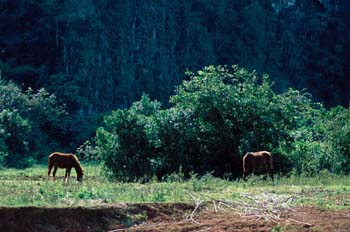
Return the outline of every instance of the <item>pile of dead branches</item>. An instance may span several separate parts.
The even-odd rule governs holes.
[[[304,222],[302,222],[292,219],[287,220],[280,217],[284,214],[285,216],[288,212],[293,210],[297,197],[292,195],[276,194],[267,193],[255,194],[241,193],[239,198],[232,200],[220,199],[216,199],[210,196],[203,194],[197,194],[189,192],[188,193],[194,203],[194,209],[185,216],[184,220],[165,223],[161,222],[148,224],[149,223],[143,223],[127,229],[116,229],[109,232],[126,231],[130,231],[142,229],[159,229],[176,224],[181,225],[189,222],[201,225],[201,222],[196,220],[201,211],[208,210],[214,213],[218,213],[222,212],[229,213],[233,213],[239,215],[240,217],[247,218],[258,221],[260,220],[271,221],[276,223],[284,221],[288,221],[305,225],[311,226],[311,224]]]
[[[215,213],[222,211],[229,211],[243,217],[256,218],[256,220],[265,219],[263,220],[277,222],[282,221],[281,215],[286,213],[292,209],[294,204],[296,200],[295,196],[279,194],[262,193],[262,194],[254,194],[241,193],[239,198],[235,200],[231,200],[215,199],[210,197],[210,201],[194,197],[191,193],[190,195],[193,200],[195,204],[195,207],[191,214],[187,218],[187,219],[195,222],[194,217],[196,211],[200,206],[201,204],[205,205],[209,209],[211,205]],[[208,199],[208,196],[204,197]]]

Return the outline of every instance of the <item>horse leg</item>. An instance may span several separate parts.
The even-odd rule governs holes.
[[[53,180],[55,180],[56,170],[57,172],[57,166],[54,166],[53,175]]]
[[[242,177],[244,181],[248,180],[246,179],[248,170],[248,166],[249,166],[247,162],[244,161],[243,164],[243,176]]]
[[[246,180],[246,167],[244,166],[246,166],[243,162],[243,175],[242,176],[243,180]]]
[[[248,177],[249,173],[254,173],[254,168],[252,164],[251,163],[247,163],[245,167],[244,178],[244,180],[247,180],[247,175]]]
[[[273,170],[270,164],[271,163],[266,163],[264,166],[264,173],[265,171],[264,180],[268,179],[267,178],[268,174],[269,173],[272,180],[273,181],[274,179],[273,174]]]
[[[68,169],[67,184],[69,181],[71,170],[71,168]]]
[[[65,178],[65,182],[68,183],[69,182],[70,172],[71,172],[71,168],[67,168],[66,171]]]
[[[264,175],[264,178],[262,179],[266,180],[267,178],[268,173],[270,169],[267,163],[266,162],[262,168],[262,171]]]
[[[256,166],[255,161],[251,164],[250,168],[251,166],[252,174],[257,175],[258,175],[259,169],[260,168]]]
[[[247,175],[246,171],[243,171],[243,176],[242,177],[244,181],[248,180],[246,178]]]
[[[273,170],[270,166],[269,170],[272,181],[274,181]]]
[[[65,172],[64,183],[67,183],[68,170],[67,168]]]
[[[49,164],[48,169],[48,178],[49,178],[53,165]]]
[[[273,164],[273,160],[271,156],[270,159],[270,164],[269,162],[270,173],[272,181],[274,181],[273,172],[274,168]]]

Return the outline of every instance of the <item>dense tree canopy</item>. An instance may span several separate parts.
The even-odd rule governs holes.
[[[155,174],[159,175],[178,170],[180,165],[185,172],[194,171],[201,173],[213,170],[217,176],[229,171],[239,173],[237,161],[245,150],[271,149],[290,171],[314,173],[320,167],[336,172],[349,172],[347,139],[349,135],[347,122],[350,94],[350,3],[346,0],[190,0],[186,1],[148,0],[113,1],[79,0],[0,0],[0,7],[0,145],[0,161],[2,165],[14,166],[15,161],[22,160],[22,166],[44,158],[50,152],[57,149],[73,151],[82,144],[78,151],[102,158],[115,174],[132,173],[130,177]],[[224,66],[238,64],[246,69]],[[96,131],[101,124],[104,115],[105,125]],[[266,72],[270,77],[259,78]],[[94,148],[94,135],[98,145]],[[288,164],[292,159],[296,166]]]
[[[275,0],[261,0],[243,1],[231,0],[209,1],[156,1],[152,0],[112,1],[76,0],[58,1],[46,0],[42,1],[4,0],[0,2],[1,36],[0,34],[1,65],[5,78],[13,80],[20,84],[37,89],[44,87],[66,103],[69,112],[84,115],[120,108],[128,107],[145,92],[165,105],[175,86],[184,78],[185,69],[198,70],[207,65],[214,64],[238,64],[251,70],[269,74],[275,83],[274,89],[281,93],[291,87],[300,89],[307,88],[317,100],[321,100],[327,105],[348,105],[350,96],[349,67],[350,8],[347,0],[330,1],[308,0],[287,1]]]
[[[66,132],[64,121],[66,113],[64,106],[57,105],[56,97],[43,89],[36,91],[29,89],[24,92],[17,86],[11,82],[7,82],[0,78],[0,165],[15,166],[19,167],[27,165],[43,158],[53,149],[61,148]]]

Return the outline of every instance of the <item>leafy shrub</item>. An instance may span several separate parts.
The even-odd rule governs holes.
[[[133,104],[129,110],[116,110],[109,116],[105,117],[104,123],[105,127],[97,129],[96,138],[96,142],[99,147],[100,156],[107,167],[112,171],[113,175],[122,178],[128,179],[136,177],[141,177],[146,175],[150,176],[154,173],[151,173],[152,168],[151,167],[152,149],[148,142],[145,131],[145,126],[147,125],[149,116],[155,113],[160,107],[160,103],[151,101],[147,95],[143,95],[140,101]]]
[[[327,110],[320,106],[311,109],[303,113],[304,118],[303,121],[299,119],[299,124],[302,125],[290,133],[293,138],[293,142],[289,148],[285,146],[281,149],[288,153],[288,157],[293,163],[294,171],[299,174],[318,175],[320,171],[327,170],[333,173],[349,173],[350,158],[349,155],[349,145],[347,141],[349,141],[350,130],[349,126],[350,120],[350,110],[342,107],[338,107],[328,110]]]
[[[23,119],[17,111],[2,110],[0,113],[0,135],[1,133],[0,142],[0,153],[1,165],[16,166],[25,166],[26,162],[24,162],[26,157],[25,156],[28,151],[28,139],[31,129],[31,127],[27,120]]]
[[[76,153],[80,160],[81,159],[82,159],[86,161],[101,161],[101,159],[99,156],[99,152],[98,148],[99,148],[95,143],[88,140],[76,149]]]
[[[331,149],[327,150],[327,161],[329,161],[330,170],[336,173],[340,173],[342,172],[346,173],[350,173],[350,120],[350,108],[346,109],[342,107],[336,107],[327,112],[326,118],[326,122],[321,126],[325,127],[323,131],[326,137],[329,142]]]
[[[192,172],[202,175],[211,171],[214,176],[223,176],[231,172],[233,177],[241,176],[241,159],[246,151],[269,150],[274,154],[275,172],[287,172],[315,174],[324,169],[334,172],[349,171],[349,147],[346,141],[350,140],[349,110],[338,108],[328,111],[320,103],[314,103],[308,93],[291,89],[283,94],[275,94],[267,75],[260,76],[237,66],[209,66],[195,73],[188,72],[189,80],[183,82],[175,91],[175,95],[170,98],[171,108],[161,109],[158,101],[152,101],[145,95],[127,110],[117,110],[105,118],[105,125],[98,129],[96,138],[99,154],[108,169],[112,171],[114,176],[131,178],[150,177],[156,175],[160,178],[165,175],[178,171],[180,167],[186,177]]]
[[[30,89],[24,92],[17,86],[11,82],[6,82],[0,78],[0,160],[2,165],[22,167],[33,164],[36,160],[44,157],[54,149],[59,147],[58,139],[64,134],[64,126],[61,122],[62,118],[65,114],[64,107],[57,104],[55,96],[50,94],[42,88],[36,92]]]
[[[97,131],[97,143],[101,150],[101,155],[106,165],[117,176],[141,177],[143,175],[156,175],[160,177],[166,174],[176,172],[181,166],[186,176],[192,171],[203,174],[208,171],[214,171],[215,175],[222,175],[226,172],[240,173],[240,162],[243,151],[262,149],[271,149],[288,136],[287,129],[293,127],[293,123],[284,115],[284,109],[280,107],[280,99],[272,92],[267,75],[260,79],[255,72],[250,73],[236,66],[231,69],[219,66],[215,67],[210,66],[196,73],[187,73],[190,78],[177,88],[176,93],[170,100],[173,107],[161,111],[159,103],[150,101],[147,96],[143,96],[139,102],[135,102],[128,110],[118,110],[105,118],[105,126]]]

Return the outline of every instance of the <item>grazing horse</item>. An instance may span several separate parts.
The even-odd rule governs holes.
[[[248,172],[256,173],[261,172],[270,172],[271,178],[273,181],[273,161],[271,153],[267,151],[259,151],[257,152],[248,152],[244,155],[243,160],[243,179],[246,179]]]
[[[75,155],[69,153],[69,154],[62,153],[58,152],[53,152],[55,153],[50,154],[48,158],[48,176],[50,176],[51,169],[54,167],[53,173],[53,177],[55,180],[55,175],[58,167],[59,168],[64,168],[66,169],[64,182],[65,180],[66,184],[69,180],[70,174],[71,169],[74,168],[77,174],[77,179],[79,182],[82,181],[83,175],[84,175],[83,170],[78,159]]]

